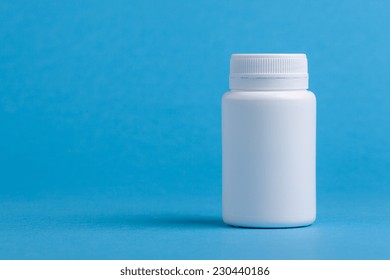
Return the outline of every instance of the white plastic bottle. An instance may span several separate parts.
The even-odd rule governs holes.
[[[304,226],[312,224],[316,217],[316,98],[308,89],[307,59],[305,54],[235,54],[231,56],[230,73],[230,91],[223,96],[222,103],[223,190],[223,221],[230,225],[244,227],[275,228]]]

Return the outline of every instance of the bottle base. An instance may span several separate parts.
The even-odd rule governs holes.
[[[224,217],[223,219],[224,223],[230,226],[241,228],[248,228],[269,229],[274,229],[293,228],[306,227],[312,225],[315,221],[315,217],[314,219],[295,221],[280,221],[276,222],[266,221],[252,221],[246,220],[228,219]]]

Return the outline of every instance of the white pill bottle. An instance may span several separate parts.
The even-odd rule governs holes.
[[[223,96],[222,103],[222,147],[223,219],[226,224],[240,227],[279,228],[305,226],[312,224],[316,217],[316,99],[313,93],[308,90],[308,82],[307,59],[305,54],[233,54],[230,63],[230,91]]]

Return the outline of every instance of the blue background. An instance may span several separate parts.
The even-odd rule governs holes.
[[[389,145],[390,59],[390,1],[14,1],[1,0],[0,8],[0,258],[5,259],[390,259],[390,162]],[[278,230],[239,229],[226,226],[221,222],[221,96],[228,90],[229,60],[231,53],[302,52],[308,54],[311,90],[316,93],[318,103],[318,220],[312,227]]]

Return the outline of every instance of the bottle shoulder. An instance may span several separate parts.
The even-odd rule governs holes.
[[[314,93],[308,90],[292,90],[288,91],[230,91],[226,92],[223,96],[223,100],[283,100],[306,99],[316,99]]]

